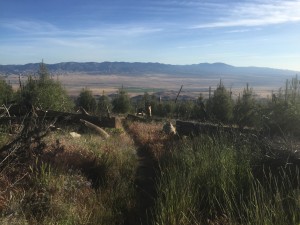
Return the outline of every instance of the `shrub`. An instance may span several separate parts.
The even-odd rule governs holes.
[[[13,92],[12,87],[5,82],[5,80],[2,80],[0,77],[0,105],[5,104],[5,105],[11,100],[13,96]]]
[[[55,110],[65,111],[69,111],[73,108],[74,104],[67,94],[66,90],[64,89],[59,81],[56,81],[51,78],[44,63],[41,63],[40,66],[37,79],[34,79],[33,76],[29,76],[27,82],[19,91],[18,96],[18,100],[21,105],[28,107],[34,106],[46,110],[50,109]]]
[[[286,135],[289,134],[296,136],[299,136],[300,132],[300,91],[299,93],[300,87],[300,83],[297,76],[291,80],[286,82],[286,87],[284,92],[280,89],[278,95],[273,94],[272,99],[265,107],[264,112],[265,120],[265,124],[272,132]]]
[[[258,105],[253,95],[253,90],[247,85],[247,86],[244,90],[242,95],[243,96],[238,98],[235,106],[233,111],[234,115],[234,119],[237,124],[241,127],[248,126],[257,126],[259,123],[259,119]]]
[[[221,81],[219,85],[217,88],[214,92],[214,93],[213,97],[208,100],[207,103],[207,109],[212,119],[222,122],[229,122],[232,120],[233,114],[233,102],[231,98],[230,94],[226,89],[222,82]]]
[[[127,92],[122,89],[120,89],[117,97],[113,99],[112,103],[113,107],[113,111],[116,113],[126,113],[130,111],[131,107],[130,99],[127,93]]]
[[[93,95],[92,91],[86,88],[82,89],[79,95],[79,96],[76,101],[76,105],[79,107],[82,107],[89,112],[95,112],[97,108],[97,105],[96,100]]]
[[[112,109],[112,105],[110,99],[107,97],[109,96],[103,95],[101,96],[100,97],[98,101],[98,111],[99,111],[101,115],[106,115],[107,113],[107,108],[110,112]]]

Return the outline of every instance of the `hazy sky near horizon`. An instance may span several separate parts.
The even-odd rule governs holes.
[[[84,62],[120,61],[135,62],[156,62],[172,64],[194,64],[204,62],[222,62],[236,66],[259,66],[288,69],[300,71],[300,0],[187,0],[50,0],[46,1],[26,0],[0,0],[0,64],[21,64],[39,62],[43,59],[47,63],[54,63],[71,61]]]

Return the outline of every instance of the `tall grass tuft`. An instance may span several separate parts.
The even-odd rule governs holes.
[[[134,182],[136,162],[135,151],[132,140],[124,133],[115,135],[111,139],[103,140],[94,135],[84,135],[78,139],[74,139],[66,133],[54,134],[45,139],[46,145],[44,153],[31,164],[23,166],[28,168],[26,175],[14,186],[13,180],[6,171],[1,171],[0,176],[0,186],[1,190],[0,201],[0,224],[108,224],[124,224],[135,207],[135,193]],[[16,187],[13,189],[7,189],[5,197],[1,189],[7,185]],[[2,181],[7,183],[2,185]],[[1,202],[3,196],[3,205]]]
[[[258,160],[259,148],[250,142],[238,140],[238,137],[231,137],[224,134],[219,135],[221,136],[211,137],[205,135],[189,140],[182,141],[162,157],[160,162],[161,174],[161,178],[157,185],[158,191],[158,196],[155,210],[156,220],[156,224],[298,224],[300,220],[299,215],[299,206],[300,202],[299,195],[299,173],[293,174],[298,182],[292,182],[291,177],[286,170],[282,169],[279,177],[274,175],[270,171],[263,173],[265,177],[255,177],[252,171],[253,161]],[[234,143],[233,138],[236,139]]]

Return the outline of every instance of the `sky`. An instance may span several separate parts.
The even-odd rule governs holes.
[[[0,0],[0,65],[34,63],[43,61],[48,64],[71,61],[82,62],[122,61],[131,62],[155,62],[180,65],[189,64],[221,62],[236,66],[258,66],[287,69],[300,71],[300,0],[173,0],[38,0]]]

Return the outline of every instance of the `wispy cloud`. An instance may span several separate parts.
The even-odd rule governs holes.
[[[111,33],[127,35],[135,35],[152,33],[161,31],[163,29],[158,27],[154,27],[154,25],[142,24],[137,23],[135,24],[131,23],[123,25],[113,24],[101,24],[97,26],[91,26],[86,28],[80,29],[77,28],[72,30],[69,30],[65,28],[60,28],[57,26],[48,22],[35,20],[11,20],[7,21],[3,20],[5,21],[0,21],[0,26],[7,29],[13,30],[19,32],[37,34],[78,34],[82,34],[84,33],[88,35],[90,34],[111,32]]]
[[[227,15],[220,18],[218,20],[206,23],[202,23],[189,27],[195,29],[205,28],[236,27],[244,27],[261,26],[268,25],[285,23],[290,22],[300,22],[300,0],[291,1],[271,0],[262,0],[249,3],[240,3],[233,6],[227,9]]]
[[[135,24],[130,24],[126,25],[106,25],[102,27],[93,27],[82,30],[80,30],[74,31],[80,34],[90,36],[124,36],[135,36],[144,35],[152,33],[156,33],[161,31],[163,30],[162,28],[158,28],[145,25]]]
[[[5,21],[0,21],[0,26],[5,28],[19,32],[28,33],[43,34],[52,33],[56,33],[60,30],[57,27],[50,23],[42,21],[30,20],[11,20],[7,21],[3,20]]]
[[[194,45],[183,45],[175,47],[178,49],[191,49],[198,48],[209,47],[213,45],[214,44],[209,43],[208,44]]]
[[[82,41],[86,42],[85,46],[88,46],[90,42],[102,41],[106,39],[131,37],[132,38],[159,32],[163,31],[163,29],[159,27],[153,25],[141,24],[127,24],[123,25],[113,24],[103,24],[87,27],[71,29],[59,27],[53,24],[47,22],[34,20],[13,20],[11,21],[0,21],[0,27],[10,30],[14,35],[14,39],[23,40],[34,40],[32,41],[41,40],[46,40],[60,45],[71,46],[75,46]]]
[[[228,33],[243,33],[251,31],[251,29],[234,29],[236,30],[232,30],[225,32]]]

